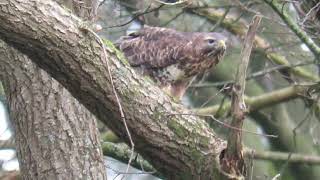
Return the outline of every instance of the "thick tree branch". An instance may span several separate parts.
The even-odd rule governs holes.
[[[122,123],[117,103],[113,95],[113,91],[108,74],[108,68],[100,45],[93,36],[79,28],[82,22],[51,1],[32,0],[28,1],[10,0],[3,0],[0,4],[0,37],[13,46],[26,54],[37,64],[45,70],[62,84],[97,117],[108,125],[116,135],[127,141],[126,131]],[[182,105],[172,102],[170,97],[166,96],[159,88],[154,86],[150,81],[146,80],[135,74],[121,54],[113,47],[111,43],[107,43],[107,57],[116,89],[120,97],[126,119],[138,152],[140,153],[162,172],[173,177],[183,174],[192,177],[213,177],[217,163],[216,159],[225,147],[225,142],[217,137],[204,121],[196,117],[174,116],[167,116],[171,114],[190,113]]]

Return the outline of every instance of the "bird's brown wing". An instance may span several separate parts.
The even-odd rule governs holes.
[[[137,32],[133,33],[128,36],[123,37],[116,43],[118,48],[123,51],[129,62],[132,66],[144,66],[150,68],[161,68],[169,66],[176,63],[184,57],[187,56],[182,51],[183,48],[189,41],[188,37],[184,33],[175,31],[175,30],[156,27],[149,27],[147,26]]]

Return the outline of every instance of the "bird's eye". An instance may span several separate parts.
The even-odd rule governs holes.
[[[211,44],[212,44],[216,41],[213,39],[208,39],[208,43]]]

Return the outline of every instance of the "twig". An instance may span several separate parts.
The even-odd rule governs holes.
[[[184,12],[184,10],[183,10],[178,13],[176,15],[166,22],[160,25],[160,27],[164,27],[171,23],[171,22],[175,20],[179,17],[180,17],[180,14],[181,16]]]
[[[107,66],[108,74],[111,84],[118,106],[121,118],[123,122],[129,139],[131,147],[131,154],[126,171],[127,172],[129,171],[130,165],[134,155],[134,144],[132,139],[131,134],[127,125],[125,117],[121,103],[115,87],[111,72],[107,54],[105,45],[100,37],[92,30],[88,27],[79,27],[82,29],[91,33],[96,39],[101,46],[102,47],[104,56],[104,60]]]
[[[182,4],[188,1],[186,0],[178,0],[177,2],[171,3],[167,3],[160,0],[153,0],[161,4],[166,5],[170,5],[170,6]]]
[[[112,28],[121,27],[127,25],[135,20],[139,17],[145,14],[155,11],[159,10],[162,6],[163,8],[163,5],[161,5],[152,9],[150,9],[151,5],[151,3],[143,12],[135,14],[133,18],[132,18],[128,21],[124,23],[112,26],[106,27],[108,28]]]
[[[123,172],[116,169],[109,167],[111,166],[106,166],[106,168],[112,170],[115,174],[116,172],[116,176],[112,178],[114,179],[112,180],[115,180],[118,176],[123,175],[143,175],[147,174],[151,175],[155,173],[155,171],[153,172],[144,172],[146,171],[138,172]]]
[[[275,175],[271,180],[278,180],[278,178],[282,175],[279,173]]]
[[[280,65],[273,67],[260,71],[255,72],[251,74],[246,77],[246,80],[248,80],[262,76],[268,74],[272,72],[295,67],[308,65],[313,64],[320,64],[313,61],[301,61],[296,63],[288,65]],[[231,81],[224,81],[213,83],[204,83],[191,85],[190,87],[197,88],[203,88],[210,87],[221,86],[227,84],[232,84],[236,81],[233,80],[229,80]]]
[[[311,13],[319,7],[320,7],[320,2],[318,2],[315,6],[311,8],[307,14],[306,13],[304,20],[303,18],[302,24],[302,26],[309,17]]]
[[[227,8],[226,9],[223,15],[222,16],[214,25],[210,30],[210,32],[213,32],[216,28],[220,26],[220,25],[226,17],[228,13],[229,13],[231,8],[229,7]]]
[[[207,101],[206,101],[199,107],[202,108],[205,106],[216,97],[218,97],[216,96],[225,90],[229,89],[231,87],[227,85],[229,84],[225,84],[217,93],[207,99]]]
[[[316,164],[320,164],[320,156],[309,155],[294,153],[279,152],[269,151],[265,151],[261,152],[253,151],[248,149],[244,151],[245,156],[250,157],[254,156],[252,157],[255,159],[263,160],[278,161],[288,161],[288,158],[291,153],[291,157],[289,160],[290,163],[297,163]]]
[[[253,172],[254,168],[254,163],[253,156],[254,150],[252,150],[251,153],[250,159],[249,157],[251,163],[250,164],[251,166],[250,179],[251,180],[253,179],[253,174],[254,170]]]
[[[0,149],[14,149],[16,148],[15,139],[16,138],[11,137],[10,139],[6,140],[0,140]]]

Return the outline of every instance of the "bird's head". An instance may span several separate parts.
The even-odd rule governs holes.
[[[197,54],[203,57],[212,57],[223,56],[226,50],[226,42],[227,38],[220,33],[199,33],[195,35],[196,39],[194,41],[194,47],[197,52]]]

